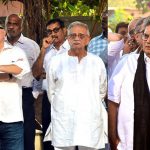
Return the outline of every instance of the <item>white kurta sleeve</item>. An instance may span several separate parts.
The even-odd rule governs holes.
[[[51,103],[53,99],[54,95],[55,82],[56,82],[55,78],[55,74],[54,67],[55,69],[54,64],[53,58],[50,64],[49,63],[49,68],[48,68],[46,76],[48,89],[47,94],[48,94],[48,98],[50,102]]]
[[[121,91],[121,87],[126,73],[127,67],[127,59],[128,57],[123,58],[125,59],[120,60],[113,73],[111,78],[110,79],[108,83],[108,99],[117,103],[120,103]]]
[[[100,88],[99,86],[100,90],[100,98],[103,102],[104,100],[106,95],[107,87],[107,76],[105,66],[103,62],[101,60],[101,71],[99,79],[100,81]]]

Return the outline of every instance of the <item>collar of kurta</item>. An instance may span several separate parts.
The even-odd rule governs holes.
[[[24,37],[22,33],[21,34],[21,35],[17,42],[16,43],[18,43],[23,44],[24,42]],[[7,39],[7,35],[5,38],[5,42],[9,43],[11,45]],[[13,44],[15,45],[15,43]]]

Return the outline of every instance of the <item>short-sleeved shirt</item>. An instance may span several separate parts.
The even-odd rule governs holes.
[[[37,43],[34,41],[26,37],[21,34],[21,35],[17,42],[13,44],[15,45],[12,46],[16,46],[20,48],[24,51],[27,56],[30,66],[31,69],[38,56],[40,52],[40,49]],[[31,71],[30,73],[26,74],[23,80],[22,81],[22,86],[27,87],[32,87],[33,83],[33,80],[34,78]],[[11,45],[8,41],[6,36],[6,42]]]
[[[106,67],[107,65],[107,60],[108,62],[107,56],[108,54],[107,53],[108,41],[106,37],[105,38],[103,34],[102,34],[98,36],[97,36],[92,39],[88,45],[88,51],[100,57],[103,61],[105,65]]]
[[[16,65],[22,69],[21,73],[17,75],[14,75],[13,73],[13,79],[7,82],[0,82],[0,121],[8,123],[13,122],[23,121],[22,102],[22,95],[21,80],[26,73],[30,72],[30,68],[26,55],[23,51],[23,50],[15,46],[11,46],[6,43],[5,42],[4,48],[0,53],[0,65]]]

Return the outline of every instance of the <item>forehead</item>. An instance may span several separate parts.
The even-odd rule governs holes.
[[[78,25],[74,26],[73,26],[70,31],[73,33],[87,33],[87,29],[85,27]]]
[[[21,19],[19,17],[15,16],[9,16],[8,18],[8,22],[17,23],[21,23]]]
[[[120,27],[118,30],[118,31],[123,30],[127,31],[129,29],[126,27]]]
[[[55,23],[53,23],[47,26],[47,29],[52,29],[56,27],[60,27],[59,23],[57,22]]]

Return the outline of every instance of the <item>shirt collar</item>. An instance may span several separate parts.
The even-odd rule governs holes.
[[[23,44],[24,43],[23,40],[24,42],[24,37],[22,33],[21,35],[17,42],[13,44],[15,45],[17,43]],[[5,40],[5,42],[9,43],[11,45],[8,40],[6,35]]]
[[[98,36],[97,36],[100,40],[100,38],[105,39],[107,40],[108,39],[104,36],[103,32]]]
[[[68,40],[66,40],[59,48],[59,50],[64,49],[68,49],[68,47],[70,47]],[[49,46],[48,50],[55,49],[56,49],[54,45],[53,44]]]

